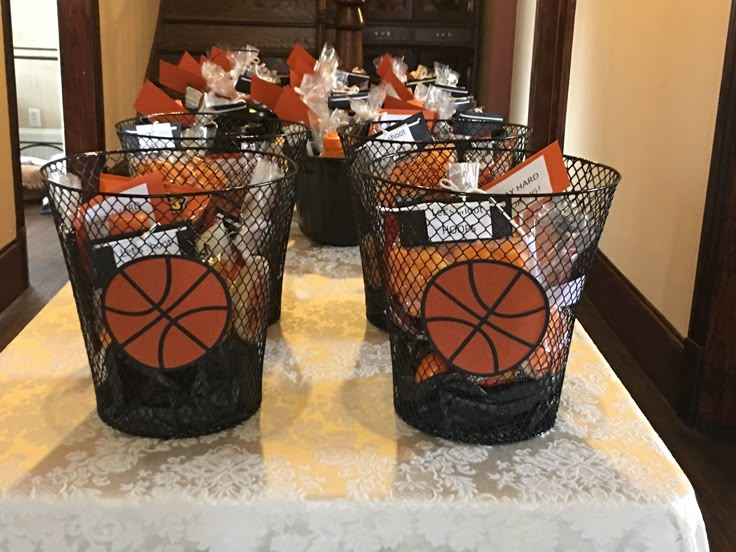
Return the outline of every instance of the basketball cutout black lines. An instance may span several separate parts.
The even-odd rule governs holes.
[[[110,281],[103,295],[103,310],[106,325],[111,336],[127,354],[145,366],[161,369],[182,368],[195,362],[222,341],[230,325],[231,303],[226,284],[215,271],[199,262],[185,257],[155,256],[132,261],[120,268]]]
[[[531,355],[541,342],[549,322],[549,303],[544,289],[530,274],[518,266],[498,261],[468,261],[454,264],[437,273],[427,285],[422,302],[422,323],[431,341],[440,355],[452,366],[470,374],[489,376],[514,369]]]

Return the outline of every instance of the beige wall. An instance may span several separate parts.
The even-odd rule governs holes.
[[[514,48],[514,58],[512,78],[511,104],[509,122],[517,124],[527,124],[532,62],[536,10],[537,0],[518,0],[517,7]]]
[[[14,161],[11,157],[9,116],[5,66],[4,58],[4,40],[2,28],[0,25],[0,205],[3,209],[3,214],[0,218],[0,249],[16,238],[13,177],[12,170],[12,165]]]
[[[106,141],[109,150],[120,146],[113,127],[117,121],[136,115],[133,104],[144,80],[154,36],[160,0],[100,0],[100,23],[103,78],[103,90],[105,113]]]
[[[61,79],[59,61],[23,60],[19,59],[15,62],[18,105],[18,118],[20,127],[30,127],[28,116],[29,108],[41,108],[42,128],[62,129]],[[11,8],[14,46],[28,48],[51,48],[58,49],[58,24],[56,0],[10,0]],[[17,55],[30,55],[58,57],[58,52],[42,51],[16,51]]]
[[[711,0],[707,3],[665,0],[578,0],[576,16],[566,134],[566,151],[613,165],[624,175],[601,244],[602,250],[683,335],[687,332],[700,233],[729,14],[730,0]]]

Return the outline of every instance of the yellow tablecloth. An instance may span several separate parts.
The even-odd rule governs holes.
[[[354,249],[314,248],[297,234],[290,247],[281,322],[269,331],[262,409],[254,418],[232,430],[198,439],[166,441],[128,437],[107,427],[97,418],[89,370],[70,288],[66,286],[0,356],[0,550],[300,551],[454,550],[535,551],[601,550],[706,551],[708,547],[701,515],[690,483],[581,327],[576,328],[558,421],[553,430],[534,440],[513,445],[489,447],[455,444],[421,434],[397,419],[393,412],[388,337],[365,322],[358,252]]]

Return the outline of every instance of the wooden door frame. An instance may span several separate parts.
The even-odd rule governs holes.
[[[537,0],[529,101],[528,124],[533,130],[531,142],[532,149],[538,150],[556,140],[563,146],[566,118],[576,4],[576,0]]]
[[[736,432],[736,408],[733,404],[736,397],[736,342],[730,332],[736,320],[736,266],[733,261],[736,248],[736,3],[732,2],[729,23],[708,183],[707,187],[690,321],[686,346],[686,356],[695,375],[690,407],[691,419],[702,429]]]
[[[16,235],[15,239],[0,249],[0,272],[3,284],[0,288],[0,311],[4,310],[12,302],[29,286],[28,259],[23,199],[23,192],[20,162],[18,113],[11,16],[10,0],[0,0],[0,7],[2,20],[5,72],[8,102],[9,138],[11,155]]]
[[[66,154],[105,150],[105,126],[99,15],[99,0],[57,0],[57,6],[59,25],[59,47],[62,89],[67,92],[63,94],[63,112]]]

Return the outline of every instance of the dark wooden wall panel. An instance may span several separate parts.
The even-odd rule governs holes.
[[[643,368],[647,375],[657,386],[670,404],[681,417],[687,419],[692,395],[694,374],[687,366],[684,351],[684,339],[663,316],[615,266],[604,254],[598,253],[587,282],[585,294]]]
[[[710,170],[705,206],[689,333],[689,342],[692,349],[691,356],[697,369],[698,379],[696,403],[694,409],[697,425],[710,429],[736,431],[736,339],[733,332],[736,327],[736,3],[732,3]]]
[[[192,51],[207,51],[211,46],[221,44],[235,47],[244,46],[249,43],[265,52],[290,52],[295,43],[299,42],[307,49],[316,49],[316,30],[311,28],[303,28],[250,25],[246,26],[220,25],[209,24],[205,25],[191,23],[181,24],[175,24],[163,22],[158,45],[161,50]]]
[[[4,209],[13,209],[15,213],[15,223],[16,237],[9,244],[2,244],[0,251],[0,272],[2,284],[0,288],[0,310],[3,310],[19,296],[29,285],[28,262],[22,183],[20,168],[17,99],[10,4],[10,0],[1,0],[0,5],[0,15],[2,19],[4,59],[6,78],[4,85],[7,87],[9,135],[1,138],[10,142],[11,167],[3,167],[5,177],[12,179],[11,184],[14,198],[13,205],[4,205]],[[3,182],[4,187],[9,183]]]
[[[491,18],[492,24],[492,29],[485,29],[483,40],[490,40],[490,59],[483,61],[489,65],[487,73],[487,96],[485,100],[487,111],[502,114],[507,118],[510,114],[513,64],[513,55],[515,35],[517,4],[516,0],[497,0],[486,4],[484,10],[492,10]]]
[[[317,18],[317,12],[314,0],[250,0],[246,2],[239,0],[217,0],[213,2],[208,2],[201,0],[162,0],[162,14],[165,20],[228,22],[235,23],[246,21],[259,21],[264,24],[273,23],[282,25],[286,23],[313,25]]]
[[[104,113],[98,0],[57,0],[60,38],[59,42],[62,86],[66,153],[72,154],[105,149]]]
[[[566,118],[576,0],[538,0],[535,23],[534,42],[528,123],[534,130],[532,137],[532,148],[539,149],[558,139],[563,144]]]

